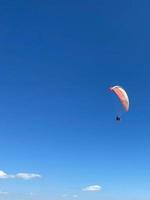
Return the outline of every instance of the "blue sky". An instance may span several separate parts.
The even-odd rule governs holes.
[[[18,1],[1,0],[0,6],[0,109],[0,200],[14,200],[18,199],[27,200],[46,200],[50,199],[57,200],[69,200],[73,199],[86,200],[149,200],[150,193],[149,189],[150,185],[149,177],[150,173],[149,120],[150,109],[149,105],[150,97],[149,93],[150,81],[150,60],[149,56],[150,48],[150,30],[149,26],[150,12],[150,2],[146,1],[92,0],[87,1],[81,0],[71,1],[67,0],[45,1],[34,0]],[[121,85],[127,90],[131,103],[130,112],[126,113],[119,124],[115,122],[116,109],[114,105],[117,101],[107,88],[117,84]],[[91,186],[95,189],[95,185],[99,187],[98,192],[91,192]]]

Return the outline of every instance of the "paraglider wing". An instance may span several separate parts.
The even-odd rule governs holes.
[[[110,90],[114,92],[118,97],[122,104],[126,112],[127,111],[129,110],[129,99],[127,94],[125,90],[120,86],[113,86],[115,87],[111,87]]]

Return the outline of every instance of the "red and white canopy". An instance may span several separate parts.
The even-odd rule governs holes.
[[[129,99],[127,94],[125,90],[120,86],[114,86],[109,89],[114,92],[118,97],[122,104],[125,110],[128,111],[129,109]]]

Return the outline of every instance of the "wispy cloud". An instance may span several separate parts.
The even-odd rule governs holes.
[[[73,197],[74,198],[78,198],[78,195],[74,194]]]
[[[33,196],[36,196],[38,194],[31,192],[27,195],[31,197]]]
[[[73,195],[69,194],[64,194],[63,193],[62,198],[68,199],[73,198],[75,199],[78,198],[78,195],[76,194]]]
[[[10,179],[15,178],[20,179],[29,180],[37,178],[41,178],[41,175],[40,174],[30,173],[19,173],[12,175],[14,174],[8,174],[1,170],[0,171],[0,179]]]
[[[83,187],[83,191],[93,192],[97,192],[101,191],[102,187],[99,185],[92,185],[88,186],[84,188]]]
[[[19,173],[14,176],[17,178],[27,180],[38,178],[41,178],[41,175],[32,173]]]
[[[10,175],[1,170],[0,171],[0,179],[5,179],[14,178],[15,176],[14,175]]]
[[[68,197],[68,194],[64,194],[63,193],[62,198],[64,198]]]
[[[0,191],[0,195],[8,195],[8,192],[2,191]]]

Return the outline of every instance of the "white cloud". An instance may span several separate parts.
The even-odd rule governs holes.
[[[10,179],[15,178],[27,180],[38,178],[41,178],[41,175],[40,174],[30,173],[18,173],[14,175],[8,174],[1,170],[0,171],[0,179]]]
[[[97,192],[101,191],[102,187],[98,185],[89,185],[91,186],[87,186],[87,187],[83,189],[83,191],[96,192]]]
[[[17,178],[27,180],[38,178],[41,178],[41,175],[32,173],[19,173],[14,176]]]
[[[4,179],[8,178],[8,175],[4,172],[0,170],[0,179]]]

